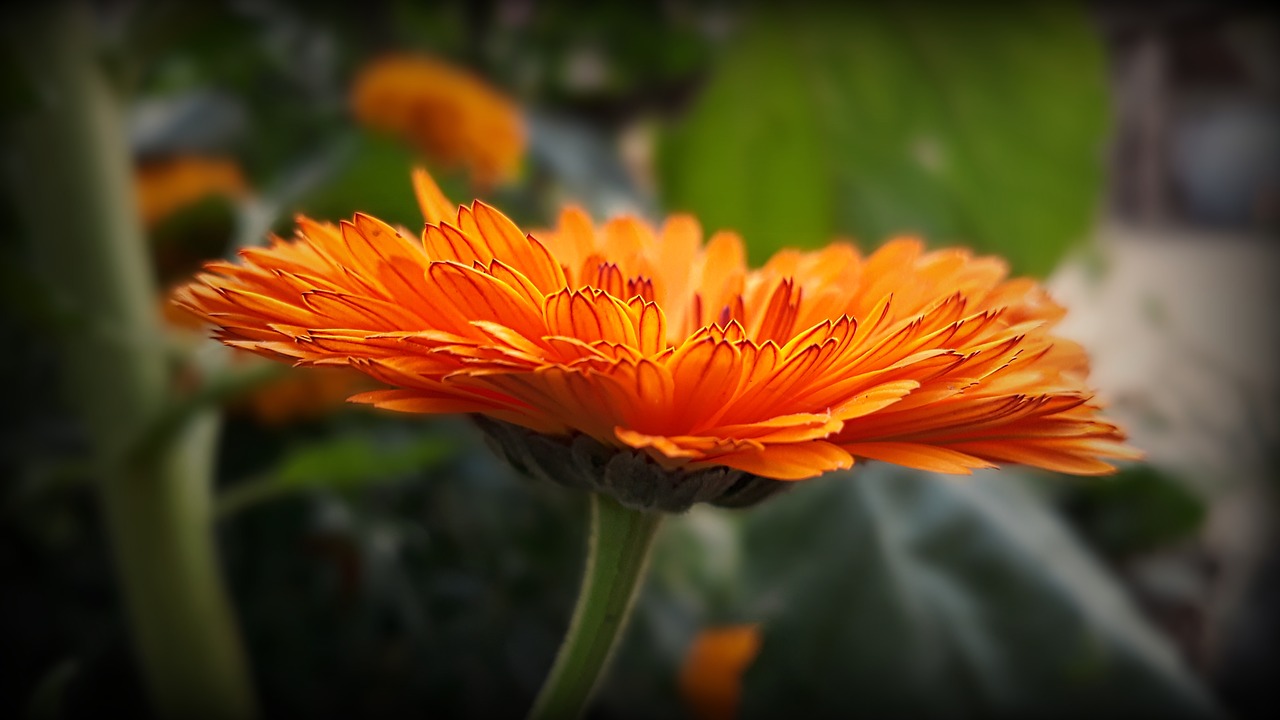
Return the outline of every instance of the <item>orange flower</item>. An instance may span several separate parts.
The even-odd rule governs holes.
[[[180,156],[164,160],[140,164],[135,174],[135,184],[140,214],[146,227],[151,227],[181,209],[210,196],[238,198],[248,193],[248,188],[237,164],[231,160],[190,156]]]
[[[427,57],[402,55],[382,58],[365,67],[353,83],[351,101],[355,117],[367,127],[397,135],[417,146],[420,151],[446,166],[466,166],[478,184],[486,186],[512,179],[518,170],[525,146],[523,122],[517,105],[477,77],[461,69]]]
[[[736,625],[703,630],[694,640],[689,649],[679,675],[680,692],[693,717],[703,720],[730,720],[738,715],[742,692],[742,677],[758,654],[761,642],[759,625]]]
[[[1005,280],[1005,263],[956,250],[926,252],[916,239],[894,239],[867,257],[840,242],[818,252],[782,251],[759,270],[748,270],[739,236],[719,231],[704,245],[695,219],[674,215],[658,231],[631,217],[616,218],[597,230],[579,209],[565,209],[556,232],[527,236],[498,211],[479,201],[454,212],[428,175],[414,176],[427,223],[420,242],[365,214],[336,226],[299,218],[297,239],[241,252],[242,263],[215,262],[176,298],[181,305],[220,327],[217,336],[230,345],[303,364],[353,367],[395,388],[360,394],[352,400],[415,413],[473,413],[531,431],[536,447],[513,452],[511,433],[497,433],[509,457],[533,472],[553,461],[545,442],[569,442],[560,461],[632,486],[654,467],[667,473],[666,491],[692,491],[680,477],[714,471],[725,492],[737,483],[727,470],[773,480],[800,480],[851,466],[856,456],[954,474],[1009,461],[1080,475],[1113,472],[1103,458],[1135,458],[1118,427],[1102,420],[1085,384],[1087,361],[1079,346],[1050,334],[1063,311],[1030,279]],[[653,499],[620,497],[627,504],[650,506]],[[644,463],[617,460],[607,453],[623,453]]]

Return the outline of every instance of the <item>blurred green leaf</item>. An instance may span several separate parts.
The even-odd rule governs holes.
[[[1018,273],[1046,274],[1067,248],[1087,233],[1101,186],[1107,109],[1100,43],[1077,5],[1028,2],[998,9],[938,4],[829,6],[821,9],[761,11],[748,20],[689,115],[663,137],[657,164],[668,208],[696,212],[708,229],[730,228],[742,232],[756,262],[783,246],[814,247],[847,233],[869,247],[901,232],[919,233],[935,244],[964,244],[1006,256]]]
[[[761,654],[746,676],[743,706],[747,716],[773,717],[802,698],[809,717],[846,716],[852,713],[906,717],[1207,717],[1215,714],[1207,698],[1170,649],[1140,618],[1118,588],[1028,490],[1006,477],[987,473],[964,481],[874,465],[858,472],[811,482],[759,508],[747,517],[745,535],[749,585],[765,628]]]
[[[334,222],[349,218],[357,211],[371,215],[391,224],[420,230],[423,220],[414,195],[411,180],[411,169],[427,164],[404,144],[383,135],[362,131],[357,134],[343,166],[332,173],[328,180],[308,192],[298,203],[298,211],[316,218]],[[473,198],[458,174],[443,174],[431,168],[434,176],[447,196],[458,202],[468,202]]]
[[[302,448],[283,459],[274,475],[279,484],[293,486],[342,488],[357,486],[373,479],[411,472],[436,463],[450,455],[450,448],[441,438],[427,436],[422,442],[390,450],[376,444],[372,438],[354,436],[340,438]]]
[[[263,479],[250,481],[233,486],[221,495],[218,514],[226,516],[266,500],[302,491],[323,489],[335,491],[349,490],[431,468],[454,456],[454,447],[444,437],[425,433],[413,441],[390,446],[371,435],[349,435],[302,445],[287,453]]]
[[[299,211],[310,216],[335,222],[350,217],[357,211],[369,214],[390,223],[414,227],[421,226],[421,215],[414,197],[410,177],[415,160],[412,152],[405,146],[387,137],[361,131],[357,136],[343,166],[326,181],[308,193],[299,202]]]
[[[1114,556],[1148,551],[1164,545],[1186,539],[1201,527],[1206,515],[1205,501],[1191,490],[1186,481],[1156,467],[1144,464],[1128,467],[1113,476],[1092,479],[1072,485],[1065,503],[1065,509],[1075,520],[1081,532],[1104,553]]]

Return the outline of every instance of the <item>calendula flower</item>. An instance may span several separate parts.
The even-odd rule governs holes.
[[[1050,332],[1064,312],[1033,280],[1006,278],[1006,263],[959,250],[926,251],[917,239],[896,238],[866,257],[844,242],[816,252],[782,251],[757,270],[747,269],[742,242],[734,233],[717,232],[705,244],[695,219],[678,214],[656,229],[632,217],[617,218],[596,229],[581,210],[567,209],[554,232],[528,236],[498,211],[480,201],[454,210],[425,172],[415,179],[427,223],[420,239],[360,213],[336,226],[299,218],[297,238],[241,251],[240,263],[216,262],[176,296],[179,304],[219,327],[216,335],[229,345],[305,365],[353,367],[392,387],[355,396],[352,400],[406,413],[474,413],[510,460],[533,474],[607,493],[628,507],[679,510],[699,501],[747,505],[790,481],[811,478],[867,458],[944,473],[965,473],[1008,461],[1077,475],[1113,472],[1106,459],[1135,458],[1118,427],[1102,419],[1086,383],[1087,359],[1078,346]]]
[[[370,128],[398,136],[414,145],[427,156],[447,167],[461,166],[467,168],[478,185],[487,186],[512,179],[517,173],[525,147],[523,119],[516,103],[471,73],[438,60],[423,56],[395,55],[376,60],[363,69],[355,79],[351,93],[351,105],[358,121]]]
[[[230,159],[193,156],[180,156],[140,164],[135,173],[135,187],[141,216],[145,226],[151,227],[182,209],[209,197],[218,196],[233,199],[245,196],[248,192],[248,186],[237,164]]]
[[[680,671],[678,684],[681,695],[692,716],[701,720],[730,720],[737,717],[742,695],[743,675],[758,654],[761,642],[759,625],[747,624],[710,628],[702,631],[693,640]]]

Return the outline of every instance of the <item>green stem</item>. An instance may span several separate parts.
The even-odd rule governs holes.
[[[171,387],[155,285],[133,193],[133,178],[120,105],[97,61],[92,13],[85,4],[54,2],[29,6],[25,15],[6,26],[36,104],[13,124],[20,214],[30,241],[31,255],[78,322],[60,334],[65,387],[90,436],[101,499],[123,602],[132,631],[136,656],[156,713],[161,717],[244,718],[256,714],[243,652],[220,576],[212,532],[211,485],[218,416],[212,412],[191,413],[183,427],[142,453],[135,452],[139,440],[165,412]]]
[[[629,615],[646,570],[653,539],[663,517],[661,513],[647,513],[628,509],[609,497],[593,493],[591,504],[591,522],[587,560],[580,591],[569,629],[551,671],[529,715],[530,720],[565,720],[581,716],[606,668],[615,645],[627,623]]]

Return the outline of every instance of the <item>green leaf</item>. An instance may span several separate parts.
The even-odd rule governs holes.
[[[808,483],[752,512],[745,526],[750,588],[765,628],[761,654],[746,676],[743,706],[748,716],[773,717],[803,697],[807,716],[982,717],[1208,717],[1214,714],[1209,701],[1166,644],[1141,619],[1119,589],[1032,494],[1010,478],[991,474],[959,479],[877,466]]]
[[[411,170],[416,166],[425,165],[424,161],[407,146],[389,137],[362,131],[357,134],[350,154],[344,166],[322,185],[308,192],[299,204],[299,211],[316,218],[334,222],[351,217],[356,212],[366,213],[391,224],[421,230],[422,216],[414,195],[411,180]],[[447,195],[457,202],[470,202],[470,193],[455,175],[438,173],[432,172]]]
[[[377,440],[373,435],[349,435],[299,446],[285,455],[263,479],[246,482],[230,487],[219,500],[219,515],[227,516],[263,501],[308,490],[322,489],[344,491],[422,471],[438,465],[454,455],[454,447],[443,436],[425,434],[409,442],[393,444]]]
[[[729,228],[742,232],[756,262],[783,246],[817,247],[838,235],[851,235],[867,248],[903,231],[922,234],[933,244],[964,244],[1007,257],[1017,273],[1047,274],[1071,245],[1087,234],[1101,187],[1107,111],[1101,47],[1079,7],[1064,4],[1028,3],[994,10],[942,4],[909,5],[857,4],[796,12],[762,10],[748,19],[689,115],[662,138],[658,165],[667,207],[696,212],[708,229]]]
[[[450,448],[442,439],[428,436],[421,442],[394,449],[381,447],[369,437],[349,436],[314,445],[305,446],[287,457],[281,462],[275,475],[277,482],[283,485],[295,486],[343,488],[357,486],[374,479],[398,475],[420,469],[434,464],[450,455]]]

